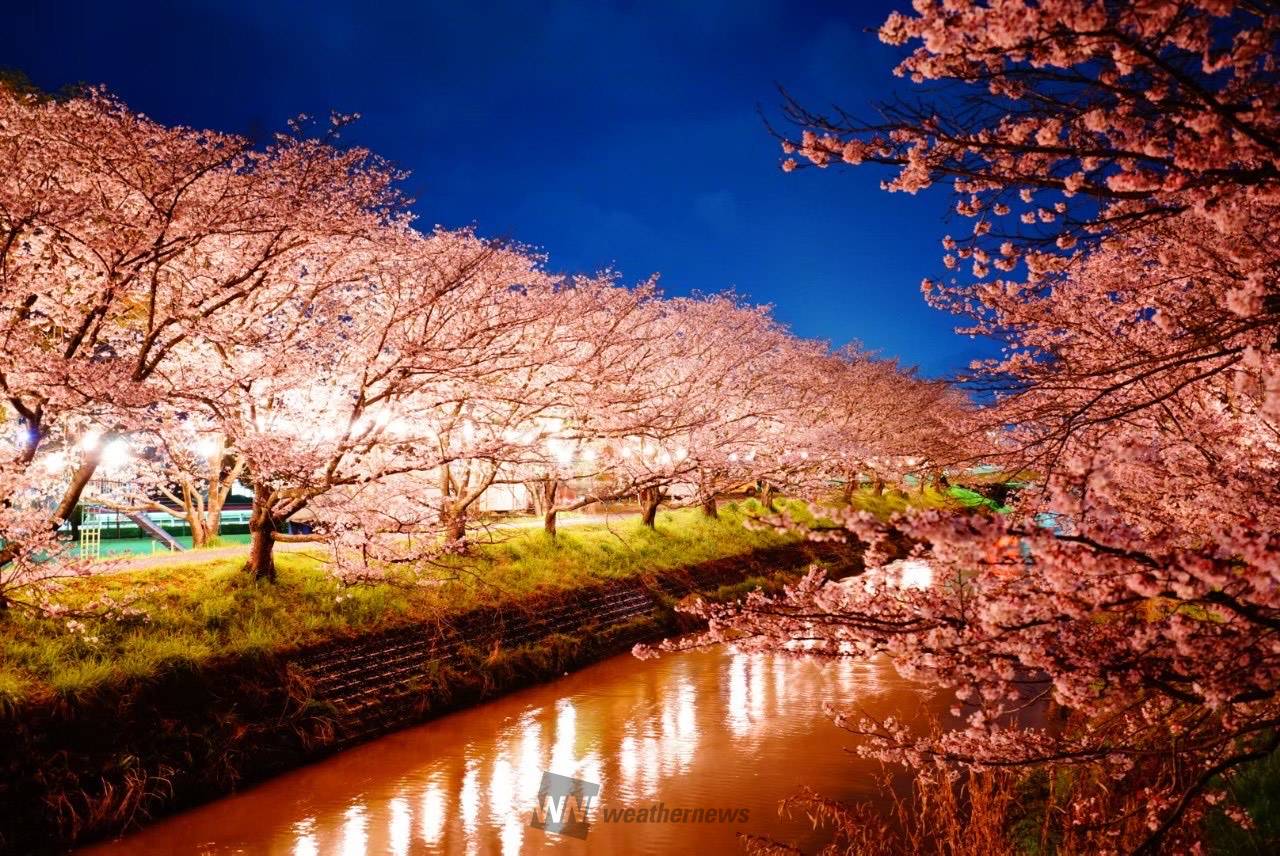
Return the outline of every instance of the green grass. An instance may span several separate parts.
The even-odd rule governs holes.
[[[1275,854],[1280,846],[1280,752],[1274,752],[1266,757],[1243,766],[1229,784],[1230,799],[1247,812],[1253,823],[1253,829],[1246,830],[1228,818],[1221,809],[1213,809],[1206,820],[1206,840],[1208,853],[1235,856],[1239,854]]]
[[[922,487],[914,487],[907,490],[888,488],[878,494],[869,487],[863,487],[853,493],[851,505],[857,510],[870,512],[883,519],[910,509],[944,509],[955,510],[991,507],[991,503],[979,494],[961,487],[952,487],[942,491],[932,484]],[[838,494],[831,497],[830,506],[841,507],[845,505],[843,497]]]
[[[315,553],[277,551],[278,583],[255,582],[240,570],[243,558],[192,558],[190,563],[132,572],[63,580],[48,597],[69,613],[54,618],[17,607],[0,619],[0,707],[47,695],[75,696],[108,682],[151,675],[183,663],[197,663],[216,656],[283,650],[360,631],[417,620],[441,619],[476,606],[515,600],[537,593],[678,568],[796,540],[797,536],[742,527],[743,512],[725,507],[719,520],[706,519],[695,509],[660,512],[655,532],[647,529],[633,515],[614,524],[565,527],[553,541],[540,530],[495,530],[493,543],[478,544],[469,557],[452,557],[439,565],[405,573],[391,581],[342,587]],[[84,629],[69,629],[68,620],[80,621]]]

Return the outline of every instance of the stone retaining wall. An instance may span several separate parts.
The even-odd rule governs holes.
[[[802,555],[795,546],[762,551],[750,556],[710,562],[687,570],[646,579],[632,578],[562,593],[507,608],[475,610],[443,625],[406,628],[351,642],[331,645],[293,657],[290,661],[312,688],[315,700],[332,706],[336,730],[334,744],[344,746],[384,734],[424,718],[439,709],[423,692],[432,675],[474,667],[474,652],[500,652],[535,645],[552,635],[591,639],[588,662],[629,649],[634,643],[653,639],[670,626],[656,619],[669,616],[671,602],[694,592],[705,592],[739,582],[754,573],[769,573],[803,563],[824,553],[832,560],[843,554],[812,545]],[[631,625],[617,633],[620,625]]]

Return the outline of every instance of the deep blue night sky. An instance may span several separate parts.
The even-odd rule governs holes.
[[[948,196],[940,191],[916,197],[880,192],[877,170],[781,173],[777,143],[765,130],[757,107],[777,116],[779,83],[812,106],[862,107],[889,94],[896,51],[880,44],[873,33],[892,3],[823,4],[765,0],[690,0],[686,3],[565,1],[513,3],[343,2],[188,2],[169,3],[35,2],[8,9],[0,39],[0,66],[20,69],[47,90],[72,82],[103,83],[133,107],[162,121],[263,135],[299,113],[360,112],[364,118],[346,138],[371,148],[412,172],[408,184],[423,226],[475,224],[482,234],[514,238],[547,251],[554,270],[592,270],[613,265],[631,282],[658,271],[669,294],[735,288],[756,302],[768,302],[797,333],[843,342],[854,338],[935,376],[955,371],[979,352],[980,344],[952,334],[953,319],[925,307],[919,289],[920,278],[941,272],[939,239],[947,229]]]

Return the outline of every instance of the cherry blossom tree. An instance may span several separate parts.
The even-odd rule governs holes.
[[[713,508],[715,494],[734,476],[732,464],[740,462],[737,473],[750,464],[762,430],[782,431],[778,421],[783,393],[793,388],[794,379],[786,377],[786,356],[794,341],[771,318],[768,308],[746,306],[732,293],[699,297],[667,299],[643,332],[648,343],[645,366],[628,376],[620,388],[601,384],[602,412],[617,414],[603,431],[611,440],[604,446],[617,492],[637,496],[644,524],[653,527],[658,509],[678,484],[690,493],[681,499]],[[738,458],[728,460],[737,447]]]
[[[904,562],[882,524],[852,512],[827,512],[852,534],[873,545],[867,575],[837,586],[815,574],[780,598],[753,597],[741,607],[703,607],[714,640],[767,649],[794,648],[837,656],[889,655],[901,673],[954,692],[963,727],[930,738],[851,714],[841,722],[865,740],[864,751],[920,766],[958,763],[997,768],[1070,767],[1079,786],[1068,819],[1090,848],[1123,851],[1185,846],[1195,837],[1195,820],[1223,796],[1222,776],[1275,751],[1278,675],[1271,638],[1276,628],[1277,470],[1280,430],[1274,403],[1275,344],[1280,325],[1243,324],[1228,303],[1265,241],[1226,241],[1202,222],[1162,226],[1178,232],[1179,242],[1153,232],[1115,244],[1035,298],[1024,293],[992,305],[1019,350],[992,368],[993,377],[1018,377],[1029,384],[997,404],[991,419],[1011,423],[1006,440],[1017,460],[1041,463],[1041,484],[1012,516],[923,513],[893,521],[900,533],[927,547],[927,554]],[[1046,728],[1018,715],[1050,698],[1071,713],[1063,728]],[[1042,511],[1066,521],[1053,529],[1035,524]],[[1201,340],[1196,332],[1203,323],[1217,332]],[[1032,358],[1051,347],[1054,361]]]
[[[816,462],[807,447],[814,428],[823,420],[818,390],[823,380],[813,374],[815,357],[826,352],[826,343],[797,338],[773,318],[769,307],[748,305],[732,294],[712,296],[689,308],[692,326],[704,330],[704,370],[697,379],[704,389],[696,394],[714,407],[712,417],[690,431],[687,440],[696,500],[707,516],[717,516],[717,495],[751,485],[761,485],[763,494],[788,483],[796,472],[810,470]],[[767,508],[772,499],[761,495]]]
[[[753,352],[745,332],[755,326],[770,326],[765,309],[740,307],[734,297],[661,300],[652,281],[633,288],[618,287],[610,274],[595,279],[577,278],[556,291],[558,305],[565,310],[554,322],[559,334],[554,403],[539,414],[538,424],[525,434],[516,471],[531,491],[536,509],[543,515],[547,532],[554,535],[556,515],[594,503],[633,497],[640,500],[644,524],[652,526],[671,486],[693,477],[698,468],[694,444],[708,444],[747,416],[735,414],[734,408],[748,409],[749,388],[729,392],[735,370],[741,382],[751,364],[766,365],[765,354]]]
[[[441,471],[441,492],[446,496],[445,517],[450,539],[460,540],[465,536],[468,513],[490,488],[522,486],[528,489],[548,533],[555,535],[557,514],[603,498],[596,493],[569,496],[562,489],[570,478],[598,487],[601,472],[597,455],[600,413],[608,408],[598,391],[634,366],[630,360],[642,344],[635,334],[656,296],[651,283],[628,289],[618,285],[614,274],[608,272],[592,277],[543,278],[536,289],[524,288],[518,318],[495,344],[495,353],[485,361],[492,374],[486,382],[473,385],[438,418],[442,439],[464,451]]]
[[[329,248],[318,246],[296,271],[288,299],[243,325],[233,346],[222,336],[200,344],[207,359],[221,367],[220,382],[199,400],[244,460],[254,491],[248,571],[261,578],[274,577],[274,544],[291,541],[324,541],[333,545],[338,571],[367,574],[438,551],[442,522],[449,540],[456,540],[457,494],[435,480],[458,462],[501,459],[510,441],[483,433],[480,415],[473,407],[483,390],[505,402],[521,357],[508,348],[525,331],[544,286],[534,258],[519,250],[480,240],[468,232],[439,231],[427,236],[399,227],[358,242],[345,240]],[[284,532],[305,509],[311,533]]]
[[[1018,1],[987,4],[968,2],[916,2],[914,14],[893,13],[879,31],[888,44],[914,46],[895,73],[933,87],[931,101],[884,103],[878,120],[864,121],[845,111],[823,116],[789,100],[787,113],[803,128],[800,137],[786,142],[788,171],[805,162],[815,166],[877,164],[899,168],[886,189],[914,193],[941,181],[952,181],[959,214],[976,219],[972,237],[947,242],[982,278],[989,269],[1012,270],[1021,254],[1124,234],[1192,209],[1221,227],[1238,227],[1254,202],[1274,202],[1280,175],[1280,108],[1275,101],[1280,25],[1268,5],[1230,0],[1174,0],[1146,3],[1106,3],[1075,0],[1035,3]]]
[[[620,499],[633,492],[633,485],[619,477],[613,453],[617,439],[643,427],[642,395],[634,381],[663,356],[652,338],[663,308],[655,283],[651,280],[629,288],[619,284],[617,275],[608,271],[593,277],[571,277],[558,284],[552,293],[556,310],[544,319],[554,328],[554,348],[542,351],[552,381],[541,400],[545,405],[531,422],[505,425],[503,431],[519,442],[517,454],[507,463],[507,477],[526,486],[548,535],[555,536],[558,514],[597,503]]]
[[[186,522],[191,534],[193,548],[208,546],[220,534],[222,511],[235,484],[245,473],[246,458],[227,447],[224,435],[206,421],[197,425],[197,414],[189,410],[159,418],[154,407],[148,420],[152,427],[117,440],[131,449],[127,463],[128,473],[114,473],[112,478],[87,485],[81,499],[84,503],[126,513],[139,514],[161,512]]]
[[[941,179],[954,180],[959,213],[977,220],[971,238],[944,240],[947,267],[971,260],[974,282],[925,282],[929,299],[970,319],[967,331],[1001,339],[1005,356],[975,366],[973,377],[996,399],[982,417],[992,442],[985,455],[1037,475],[1010,515],[915,514],[893,521],[921,553],[901,562],[901,540],[864,514],[835,513],[848,532],[872,545],[866,576],[837,586],[813,575],[781,597],[754,596],[743,606],[703,606],[712,639],[843,656],[889,655],[902,673],[955,692],[961,727],[926,736],[852,714],[841,719],[871,753],[921,766],[1067,770],[1073,785],[1065,819],[1072,839],[1097,852],[1184,852],[1197,844],[1198,824],[1242,766],[1277,750],[1276,577],[1278,397],[1280,257],[1273,230],[1280,194],[1276,60],[1280,19],[1267,6],[1247,3],[921,3],[913,16],[894,14],[880,33],[889,43],[917,43],[898,71],[918,81],[949,84],[932,106],[887,105],[879,122],[816,115],[789,105],[804,133],[785,147],[813,165],[879,163],[901,168],[887,189],[916,192]],[[1051,700],[1068,714],[1051,728],[1026,715]],[[1014,274],[1025,262],[1025,278],[991,279],[992,270]]]
[[[43,527],[16,527],[3,533],[0,566],[12,563],[38,528],[55,529],[67,519],[99,463],[99,454],[66,432],[94,430],[108,436],[144,427],[155,405],[202,385],[201,364],[181,361],[185,343],[192,335],[234,331],[247,298],[261,290],[278,266],[291,264],[316,235],[354,235],[390,221],[402,204],[394,188],[395,174],[365,151],[337,149],[325,142],[284,135],[264,150],[254,150],[244,139],[211,132],[161,126],[96,90],[60,101],[0,84],[0,158],[6,163],[0,190],[0,314],[5,340],[0,382],[8,408],[21,426],[21,437],[5,464],[15,485],[48,482],[48,475],[28,468],[43,452],[75,456],[65,488],[50,498]]]
[[[865,482],[879,495],[889,483],[902,487],[910,474],[922,485],[952,467],[967,467],[977,451],[971,407],[964,395],[945,382],[922,379],[893,360],[878,359],[853,344],[835,351],[811,355],[804,371],[809,377],[813,403],[803,422],[808,426],[806,467],[796,467],[791,479],[799,493],[818,495],[839,483],[844,504],[849,504],[859,485]]]

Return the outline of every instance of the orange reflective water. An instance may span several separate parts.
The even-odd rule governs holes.
[[[806,785],[834,798],[881,797],[881,767],[845,751],[854,741],[822,713],[824,703],[857,705],[875,715],[893,714],[910,721],[948,706],[898,677],[888,665],[810,660],[716,650],[641,661],[624,655],[543,685],[378,740],[219,801],[161,821],[133,835],[80,851],[97,856],[164,854],[271,854],[281,856],[564,853],[650,854],[738,852],[738,833],[765,835],[810,848],[823,840],[805,818],[779,818],[778,801]],[[530,827],[544,770],[600,784],[585,841]],[[734,808],[729,821],[673,822],[674,811]],[[626,807],[635,810],[630,822],[604,817]]]

